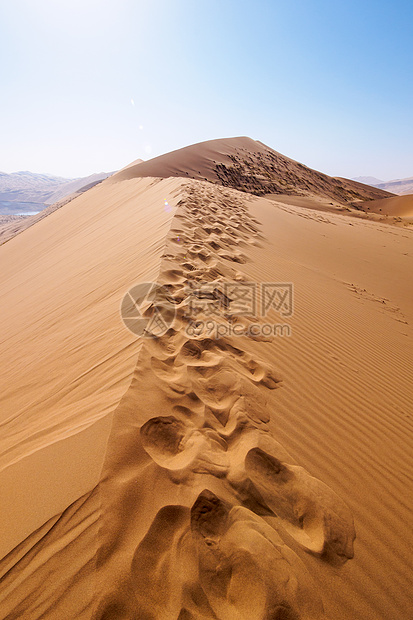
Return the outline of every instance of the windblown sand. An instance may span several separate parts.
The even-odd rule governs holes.
[[[413,219],[413,194],[400,196],[370,201],[367,205],[368,210],[377,213],[381,213],[385,215],[403,218],[409,218],[412,223]]]
[[[230,620],[356,619],[407,620],[413,616],[412,587],[412,343],[413,305],[411,291],[413,231],[258,197],[204,181],[175,178],[124,178],[121,173],[107,180],[11,239],[0,248],[3,304],[1,358],[4,381],[1,397],[0,617],[6,619],[187,620],[192,618]],[[140,282],[157,282],[167,288],[166,304],[176,315],[166,332],[154,338],[136,336],[121,322],[120,304],[127,291]],[[237,314],[230,291],[256,283],[294,284],[294,312],[272,306],[267,317]],[[216,304],[201,306],[194,331],[191,288],[198,284],[212,292],[203,299]],[[272,336],[248,329],[262,324],[289,326]],[[219,338],[210,325],[212,315]]]

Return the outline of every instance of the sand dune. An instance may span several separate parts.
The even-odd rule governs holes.
[[[63,448],[49,454],[50,446],[76,435],[82,445],[81,436],[91,426],[110,415],[129,381],[131,350],[140,346],[123,326],[118,315],[119,300],[131,280],[153,276],[161,249],[150,241],[150,230],[165,234],[172,215],[164,210],[162,195],[166,189],[153,186],[152,197],[143,209],[134,208],[139,196],[154,181],[139,180],[102,193],[94,188],[94,197],[81,198],[69,204],[71,211],[58,210],[3,246],[2,290],[6,303],[2,313],[4,384],[1,397],[1,467],[17,467],[23,458],[28,459],[29,472],[31,460],[45,455],[44,469],[55,463],[54,475],[64,476],[63,490],[71,491],[67,476],[76,481],[76,458],[69,473],[66,463],[59,467],[58,456],[63,454]],[[22,532],[14,520],[9,524],[17,534],[4,536],[3,543],[9,549],[26,534],[50,517],[72,502],[58,500],[52,492],[49,498],[51,504],[48,510],[33,488],[33,504],[29,521],[22,520]],[[98,483],[99,463],[93,468],[85,454],[86,462],[78,464],[92,481],[86,483],[82,494]],[[118,234],[125,225],[122,243],[106,248],[110,226],[118,226]],[[136,248],[136,234],[132,225],[133,218],[146,233],[148,244]],[[17,509],[25,497],[16,482],[16,495],[13,499]],[[106,432],[100,423],[94,433]],[[158,210],[158,217],[154,217],[153,206]],[[44,485],[45,481],[39,478],[38,485]],[[72,499],[78,499],[77,488]]]
[[[0,615],[7,620],[49,618],[148,620],[220,619],[225,620],[391,618],[406,620],[412,616],[411,584],[412,436],[411,346],[413,307],[409,289],[412,231],[259,197],[214,183],[178,177],[180,159],[189,157],[186,169],[212,170],[211,142],[161,162],[167,168],[150,171],[163,177],[172,163],[178,170],[171,178],[141,178],[141,169],[152,161],[129,167],[25,230],[0,248],[5,268],[1,274],[4,305],[1,356],[6,378],[1,400],[2,559],[0,563]],[[123,306],[130,332],[119,317],[124,293],[141,282],[156,282],[136,315],[133,295]],[[259,305],[266,290],[274,295],[265,311]],[[214,145],[213,153],[229,148],[225,141]]]
[[[47,217],[85,192],[90,190],[101,181],[96,182],[92,182],[91,186],[86,186],[71,194],[67,195],[63,192],[66,197],[44,208],[38,213],[26,217],[20,216],[8,216],[0,217],[0,245],[1,245],[35,224],[46,217]]]
[[[322,196],[334,201],[332,204],[342,205],[362,202],[366,200],[379,199],[391,196],[388,192],[346,179],[334,178],[309,168],[275,151],[264,144],[246,137],[239,137],[204,142],[184,148],[126,168],[115,175],[113,182],[143,176],[169,177],[178,176],[209,181],[258,195],[275,194],[284,194],[304,196]]]
[[[366,211],[385,215],[393,217],[409,218],[413,218],[413,195],[407,195],[401,196],[379,200],[375,200],[368,203],[365,206]]]

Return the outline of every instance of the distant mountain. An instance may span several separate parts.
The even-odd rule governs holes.
[[[386,191],[396,194],[402,195],[413,194],[413,177],[408,178],[392,180],[393,181],[384,182],[377,185],[377,187]]]
[[[47,206],[75,192],[81,191],[85,186],[88,188],[108,177],[112,173],[100,173],[81,178],[71,179],[44,174],[34,173],[27,171],[22,171],[9,174],[0,171],[0,214],[16,214],[41,211]]]
[[[69,181],[69,179],[43,174],[38,174],[26,171],[22,171],[9,174],[0,172],[0,201],[29,203],[38,203],[43,206],[47,199],[60,187]]]
[[[385,183],[383,181],[374,177],[368,176],[361,176],[359,177],[353,178],[352,180],[365,184],[377,187],[378,183],[379,184]]]
[[[108,173],[100,172],[102,173],[97,173],[81,178],[72,180],[65,183],[54,192],[45,202],[47,204],[52,204],[61,200],[74,193],[82,193],[113,174],[113,172]]]
[[[413,177],[403,179],[399,179],[391,180],[386,182],[373,177],[366,176],[368,177],[357,177],[352,180],[359,182],[399,195],[413,194]]]

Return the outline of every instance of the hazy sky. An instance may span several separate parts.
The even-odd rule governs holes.
[[[118,169],[136,158],[144,159],[203,140],[246,134],[297,160],[329,174],[347,176],[372,175],[384,180],[413,176],[413,1],[319,0],[247,1],[235,0],[0,0],[0,171],[32,170],[70,177]]]

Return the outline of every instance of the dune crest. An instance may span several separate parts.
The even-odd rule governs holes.
[[[138,177],[149,176],[165,178],[176,176],[208,181],[224,186],[261,196],[275,194],[282,194],[307,197],[321,196],[337,205],[359,204],[369,200],[385,198],[391,196],[389,192],[344,178],[334,178],[312,169],[272,149],[261,142],[247,137],[238,137],[207,141],[186,147],[128,167],[112,176],[112,182],[117,182]]]

